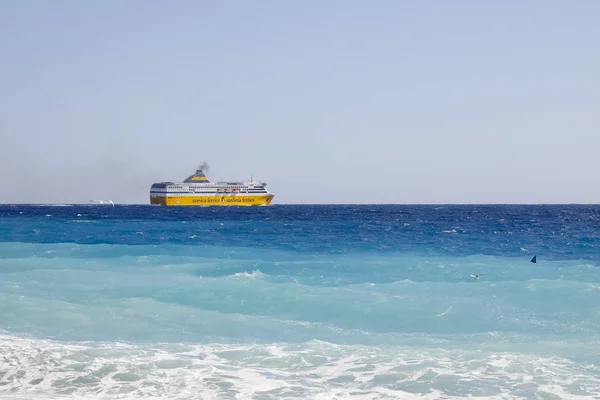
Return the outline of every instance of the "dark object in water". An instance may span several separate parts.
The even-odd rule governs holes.
[[[538,256],[534,256],[530,261],[532,263],[536,263],[537,262],[536,257]]]

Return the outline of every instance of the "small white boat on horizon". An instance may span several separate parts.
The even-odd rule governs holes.
[[[90,200],[91,203],[103,205],[111,205],[114,207],[115,205],[113,201],[111,200]]]

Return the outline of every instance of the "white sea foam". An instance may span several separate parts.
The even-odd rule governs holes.
[[[241,277],[252,278],[263,277],[265,276],[258,268],[250,273],[247,272],[247,271],[236,273],[233,275],[236,277]]]
[[[436,317],[444,316],[445,315],[451,311],[452,307],[450,305],[446,310],[441,313],[434,315]]]
[[[276,344],[258,345],[224,344],[191,345],[177,344],[137,345],[119,343],[63,342],[0,335],[0,397],[4,399],[58,399],[66,395],[71,398],[108,399],[160,398],[179,399],[278,399],[297,398],[327,399],[340,398],[381,399],[446,399],[473,396],[490,399],[533,398],[590,399],[600,395],[600,367],[577,364],[566,359],[509,353],[393,347],[345,346],[317,341],[300,344]]]

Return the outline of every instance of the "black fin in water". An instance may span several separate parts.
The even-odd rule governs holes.
[[[538,256],[534,256],[530,261],[532,263],[536,263],[537,261],[536,257]]]

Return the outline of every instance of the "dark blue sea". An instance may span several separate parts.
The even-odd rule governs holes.
[[[600,205],[502,205],[420,206],[386,205],[276,206],[255,208],[170,208],[147,206],[74,205],[50,206],[0,205],[0,399],[127,399],[150,398],[183,399],[455,399],[473,396],[484,399],[598,399],[600,391]]]

